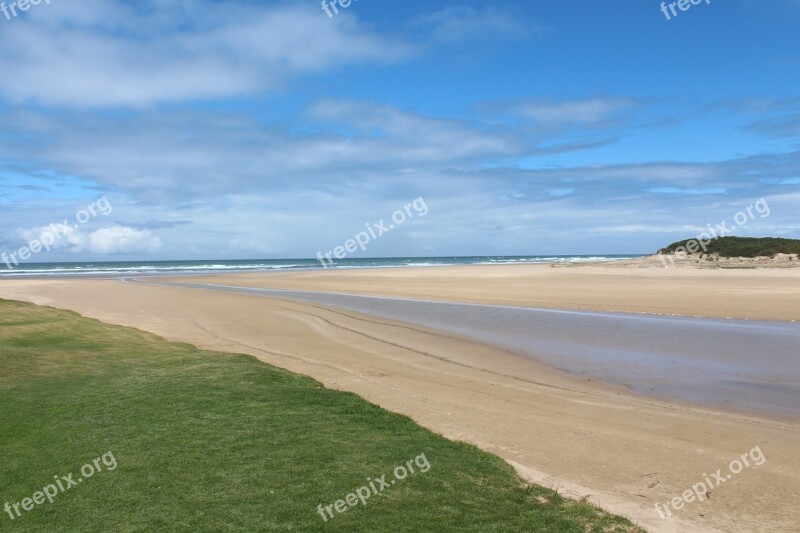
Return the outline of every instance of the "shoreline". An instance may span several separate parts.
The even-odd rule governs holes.
[[[424,261],[417,264],[364,264],[325,266],[316,265],[317,261],[308,259],[189,261],[203,263],[263,263],[268,262],[311,263],[305,266],[295,264],[285,265],[221,268],[200,268],[193,270],[189,267],[139,268],[131,266],[129,271],[109,269],[92,271],[72,270],[45,270],[30,268],[26,271],[22,266],[55,265],[90,265],[97,268],[95,263],[32,263],[4,269],[0,263],[0,280],[7,279],[35,280],[40,279],[118,279],[122,277],[140,278],[151,277],[186,277],[247,274],[264,275],[274,273],[335,272],[382,270],[417,268],[426,269],[431,268],[524,266],[534,266],[556,268],[579,268],[586,267],[658,270],[666,271],[674,268],[679,270],[728,271],[736,270],[767,271],[800,269],[800,256],[781,254],[774,258],[764,257],[733,257],[725,258],[703,255],[680,256],[655,254],[647,255],[624,255],[518,256],[496,257],[492,256],[481,257],[490,261],[428,263],[436,259],[470,259],[470,257],[455,257],[433,258],[424,257],[398,258],[348,259],[353,263],[384,261]],[[173,264],[185,261],[154,261],[148,265],[161,263]],[[109,265],[130,263],[100,262]]]
[[[354,269],[425,268],[481,265],[488,266],[513,264],[538,265],[600,263],[641,258],[637,255],[552,255],[548,256],[481,256],[370,258],[349,258],[333,266],[324,266],[314,259],[214,260],[163,260],[148,262],[57,262],[25,263],[11,267],[0,262],[0,279],[30,279],[34,277],[43,279],[103,276],[101,277],[176,275],[186,276],[224,274],[315,271],[341,271]],[[482,259],[478,262],[457,261],[468,259]],[[56,267],[49,270],[36,267],[42,266]],[[83,271],[82,266],[96,269]],[[71,266],[74,270],[67,270],[63,266]],[[102,265],[107,268],[102,271],[98,265]],[[199,263],[190,266],[184,263]],[[156,265],[163,265],[160,269]],[[137,264],[142,266],[129,266]]]

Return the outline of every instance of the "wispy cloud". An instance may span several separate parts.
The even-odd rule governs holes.
[[[496,104],[493,106],[497,111],[517,117],[543,123],[579,123],[590,124],[603,122],[618,117],[624,112],[632,109],[637,104],[633,99],[613,98],[594,98],[593,99],[566,101],[520,101]]]
[[[524,37],[533,32],[541,31],[541,26],[526,23],[508,10],[493,6],[488,6],[481,8],[460,5],[447,7],[438,11],[417,16],[412,22],[412,27],[419,29],[430,35],[434,42],[446,43],[450,44],[499,38],[508,39],[515,39]]]
[[[136,106],[256,95],[279,87],[294,76],[334,69],[349,64],[380,64],[399,60],[410,51],[409,45],[373,33],[361,27],[355,17],[321,18],[314,9],[295,7],[264,9],[254,5],[200,0],[190,4],[174,0],[166,3],[149,0],[133,4],[117,0],[87,0],[76,4],[58,2],[5,26],[0,34],[0,70],[14,74],[0,77],[0,94],[17,103],[34,102],[46,105],[83,107]]]

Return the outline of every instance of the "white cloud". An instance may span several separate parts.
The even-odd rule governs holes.
[[[79,176],[107,187],[136,192],[140,198],[167,202],[179,193],[184,200],[211,193],[258,192],[300,188],[309,183],[324,190],[330,186],[339,190],[351,181],[354,187],[364,187],[360,182],[380,180],[386,183],[408,179],[409,172],[466,163],[485,157],[503,157],[529,153],[530,143],[511,132],[473,121],[429,117],[386,106],[357,102],[326,100],[314,106],[308,119],[314,133],[291,135],[277,127],[259,122],[251,116],[231,113],[221,114],[207,111],[146,113],[122,117],[93,117],[30,113],[0,114],[0,136],[5,131],[17,132],[0,146],[0,159],[47,159],[46,164],[60,173]],[[342,123],[351,134],[339,133]]]
[[[18,230],[18,237],[26,242],[30,242],[36,240],[40,242],[45,243],[47,247],[53,250],[80,251],[84,249],[87,241],[87,236],[81,233],[68,224],[60,223],[52,223],[45,226],[23,229]]]
[[[89,234],[89,251],[93,254],[103,255],[147,253],[153,253],[159,250],[162,245],[161,239],[147,230],[141,230],[120,226],[114,226],[97,230]]]
[[[177,102],[254,95],[278,86],[294,75],[321,71],[356,63],[387,63],[403,57],[409,50],[408,46],[378,36],[362,28],[355,17],[339,17],[332,21],[310,8],[264,6],[213,2],[208,0],[186,3],[177,1],[128,3],[120,0],[87,0],[82,2],[55,2],[48,6],[43,5],[6,25],[0,33],[0,71],[13,74],[0,77],[0,93],[12,101],[83,107],[144,106],[165,102]]]
[[[18,230],[18,237],[26,243],[37,240],[45,245],[44,252],[54,251],[72,254],[119,255],[157,252],[162,246],[161,239],[148,230],[140,230],[124,226],[115,226],[89,231],[84,228],[76,227],[61,223],[54,223],[46,226]]]
[[[596,98],[592,99],[556,102],[546,101],[519,102],[506,106],[507,111],[518,116],[543,122],[567,123],[571,122],[584,123],[593,123],[612,118],[620,112],[633,105],[632,101],[624,99],[615,99]]]

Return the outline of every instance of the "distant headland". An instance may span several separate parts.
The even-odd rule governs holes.
[[[721,268],[776,267],[793,267],[800,266],[800,240],[783,238],[767,237],[756,238],[752,237],[722,237],[714,239],[704,240],[695,238],[675,242],[659,250],[655,255],[663,266],[667,267],[677,264],[695,263],[699,266],[708,266]]]
[[[695,239],[689,239],[673,243],[657,252],[659,254],[690,254],[714,255],[724,258],[748,258],[765,257],[774,258],[780,254],[793,255],[800,255],[800,240],[796,239],[765,237],[761,238],[741,237],[722,237],[705,242]]]

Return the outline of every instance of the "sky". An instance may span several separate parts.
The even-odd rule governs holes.
[[[419,198],[428,210],[376,239],[352,257],[592,254],[645,254],[728,221],[734,235],[800,238],[800,0],[706,0],[674,15],[657,0],[479,1],[357,0],[328,14],[319,1],[46,0],[0,17],[0,251],[11,253],[68,220],[73,230],[30,259],[33,263],[55,261],[308,258],[332,249]],[[735,224],[729,221],[759,201],[768,206]],[[112,208],[87,215],[99,199]]]

